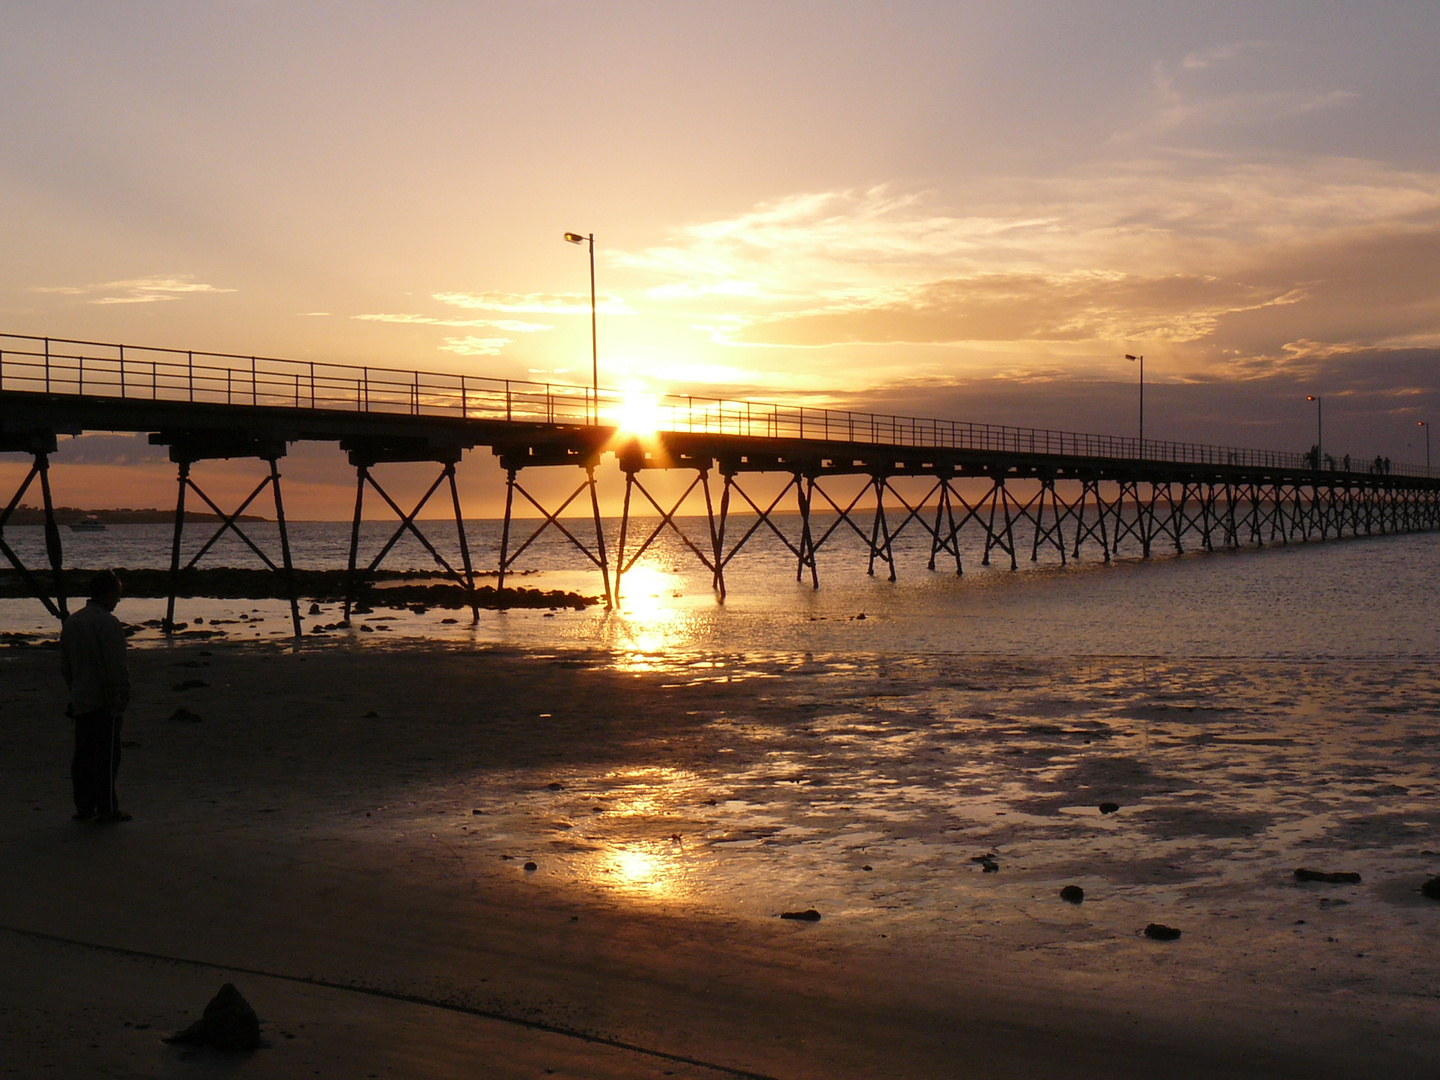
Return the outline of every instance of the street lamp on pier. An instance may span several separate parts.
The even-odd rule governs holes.
[[[1425,431],[1426,459],[1426,473],[1427,479],[1430,475],[1431,468],[1430,461],[1430,423],[1427,421],[1417,421],[1417,425],[1423,427]]]
[[[1126,354],[1125,358],[1130,361],[1139,361],[1139,455],[1143,460],[1144,454],[1144,355],[1137,355]]]
[[[594,238],[593,234],[582,235],[574,232],[566,232],[563,237],[566,241],[576,244],[588,244],[589,256],[592,327],[592,385],[595,397],[595,416],[598,423],[598,349],[596,327],[596,300]]]
[[[1319,396],[1307,395],[1307,401],[1315,401],[1317,408],[1317,440],[1314,466],[1316,470],[1320,469],[1323,456],[1323,420],[1322,401]]]

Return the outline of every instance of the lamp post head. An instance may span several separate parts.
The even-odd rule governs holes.
[[[1320,400],[1316,396],[1312,395],[1307,395],[1307,401],[1315,401]]]
[[[1125,354],[1125,359],[1132,361],[1138,360],[1138,357],[1134,355],[1129,354]]]
[[[587,238],[583,235],[572,232],[566,232],[564,235],[564,239],[569,242],[577,244],[580,244],[585,242]]]

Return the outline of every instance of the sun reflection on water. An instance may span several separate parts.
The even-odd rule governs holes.
[[[618,610],[612,613],[607,624],[607,644],[616,650],[615,667],[628,671],[647,671],[669,666],[675,653],[687,650],[693,646],[699,635],[696,615],[684,602],[684,583],[681,577],[652,565],[642,564],[625,573],[622,582],[623,590]]]
[[[619,851],[613,855],[613,869],[626,884],[651,886],[655,884],[660,875],[656,861],[648,855],[635,851]]]
[[[589,860],[589,876],[598,884],[650,899],[673,899],[689,891],[689,862],[683,836],[694,829],[687,810],[697,799],[698,777],[690,771],[663,767],[653,767],[627,771],[608,780],[603,822],[608,842],[605,850],[596,852]]]

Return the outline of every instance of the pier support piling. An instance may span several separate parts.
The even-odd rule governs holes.
[[[53,617],[63,623],[69,615],[64,575],[63,549],[54,507],[49,475],[49,456],[58,448],[55,432],[36,432],[20,436],[0,437],[0,451],[28,453],[33,463],[0,515],[0,552],[21,577],[27,587]],[[50,565],[51,585],[47,590],[4,538],[4,529],[33,483],[38,480],[41,494],[46,555]]]
[[[195,567],[227,532],[234,534],[268,569],[282,576],[290,609],[293,633],[297,638],[303,633],[282,494],[278,460],[286,455],[286,440],[276,437],[257,437],[241,432],[225,431],[221,432],[162,432],[149,436],[151,444],[168,446],[170,460],[177,465],[177,495],[171,553],[170,582],[162,629],[168,637],[176,631],[175,610],[184,574]],[[194,464],[205,460],[253,458],[267,463],[267,473],[233,512],[226,513],[200,486],[191,472]],[[272,495],[281,550],[281,561],[278,565],[240,525],[243,515],[268,488]],[[217,529],[182,567],[181,561],[187,491],[197,495],[221,521]]]
[[[463,589],[472,613],[472,623],[479,623],[479,610],[474,574],[458,491],[456,468],[464,450],[462,446],[416,445],[356,439],[342,441],[341,448],[347,451],[350,463],[357,471],[357,490],[348,557],[344,617],[346,621],[364,595],[372,577],[390,551],[407,533],[420,543],[440,569]],[[378,464],[431,463],[440,464],[440,472],[407,514],[375,477],[373,470]],[[416,523],[418,516],[442,485],[448,485],[461,558],[461,569],[454,567]],[[363,570],[358,568],[358,554],[365,489],[369,487],[380,497],[400,522]]]
[[[645,451],[636,444],[619,451],[620,466],[625,476],[625,489],[617,554],[615,559],[614,592],[616,606],[620,603],[622,577],[635,566],[663,532],[670,531],[688,548],[710,573],[723,600],[723,561],[715,556],[723,540],[717,526],[709,481],[712,459],[705,457],[684,457],[667,455],[652,462],[647,459]],[[639,475],[645,468],[693,468],[697,474],[669,509],[665,509],[639,479]],[[708,528],[707,553],[674,520],[691,495],[698,490],[703,494]],[[627,556],[633,492],[639,492],[661,518],[644,540]]]
[[[604,601],[607,609],[613,607],[610,566],[606,548],[595,477],[595,469],[598,463],[598,454],[580,463],[585,472],[585,478],[553,512],[519,482],[520,463],[502,458],[502,465],[506,471],[506,497],[499,558],[497,587],[503,590],[506,576],[517,560],[549,529],[554,529],[564,537],[569,545],[582,553],[601,573]],[[561,520],[561,515],[583,495],[588,495],[595,537],[593,549]],[[512,550],[510,544],[514,516],[515,498],[517,494],[541,514],[541,522],[526,539]]]

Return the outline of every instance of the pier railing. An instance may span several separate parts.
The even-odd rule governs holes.
[[[115,398],[463,418],[567,425],[634,426],[664,431],[921,448],[937,448],[1095,458],[1291,469],[1340,466],[1297,453],[1114,436],[672,394],[636,395],[604,388],[359,365],[0,334],[0,390]],[[1390,473],[1424,477],[1426,467],[1392,463]],[[1368,473],[1373,463],[1353,462],[1351,473]]]

